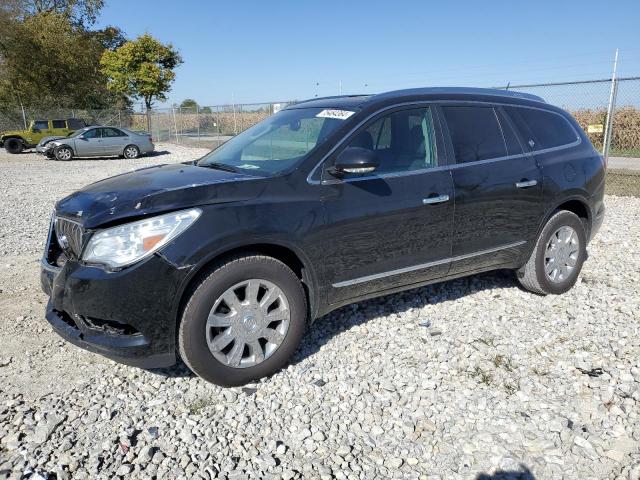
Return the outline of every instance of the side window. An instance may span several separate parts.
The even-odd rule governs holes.
[[[380,164],[374,174],[378,174],[413,171],[437,166],[435,139],[432,113],[429,107],[419,108],[399,111],[380,117],[367,126],[350,141],[347,147],[356,147],[368,149],[376,152]]]
[[[495,110],[498,115],[501,128],[504,138],[507,150],[508,155],[516,155],[523,154],[523,150],[512,125],[505,116],[504,112],[499,109]]]
[[[53,120],[52,123],[54,129],[62,129],[66,128],[66,122],[63,120]]]
[[[507,113],[521,132],[526,143],[534,150],[538,150],[556,147],[573,143],[579,138],[575,130],[565,118],[560,115],[555,113],[533,108],[515,107],[504,107]]]
[[[103,128],[102,130],[102,134],[103,138],[120,137],[122,137],[127,136],[122,131],[115,128]]]
[[[100,129],[90,129],[92,130],[88,130],[83,134],[84,138],[89,139],[100,138]]]
[[[48,130],[49,126],[48,121],[46,120],[36,120],[34,123],[34,128],[40,130]]]
[[[506,142],[493,107],[457,106],[443,106],[442,110],[448,127],[457,163],[463,163],[508,156]]]

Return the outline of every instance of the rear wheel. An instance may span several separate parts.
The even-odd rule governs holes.
[[[11,154],[17,154],[21,153],[24,149],[24,144],[21,139],[15,138],[11,138],[4,141],[4,146],[6,151]]]
[[[301,282],[291,269],[276,259],[260,255],[249,255],[232,259],[212,269],[196,286],[184,310],[181,320],[178,338],[180,355],[190,369],[204,379],[222,386],[236,386],[272,374],[285,365],[290,356],[296,351],[305,328],[307,313],[306,297]]]
[[[563,210],[555,213],[549,220],[541,232],[533,251],[527,263],[517,271],[517,277],[523,287],[533,292],[541,294],[561,294],[572,288],[575,283],[587,256],[586,249],[586,234],[584,225],[578,216],[571,212]]]
[[[128,159],[134,159],[139,157],[140,153],[140,151],[138,147],[134,145],[129,145],[127,146],[126,146],[123,152],[123,156]]]
[[[64,145],[56,148],[54,154],[56,159],[62,161],[68,161],[72,159],[73,157],[73,150],[69,147]]]

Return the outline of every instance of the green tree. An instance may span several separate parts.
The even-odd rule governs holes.
[[[101,60],[101,70],[108,80],[108,87],[112,92],[143,100],[147,111],[147,128],[150,129],[149,111],[156,100],[164,101],[175,78],[174,70],[182,61],[181,57],[171,44],[165,45],[158,41],[148,34],[144,34],[133,41],[129,41],[113,51],[105,51]]]
[[[181,102],[181,103],[179,107],[185,109],[190,109],[195,111],[198,107],[198,103],[193,99],[186,99]]]
[[[34,15],[49,13],[58,14],[77,26],[92,25],[96,22],[98,16],[104,5],[104,0],[3,0],[0,11],[4,11],[5,15],[22,20]]]
[[[127,107],[126,97],[108,90],[106,77],[100,72],[100,60],[105,49],[124,44],[124,37],[121,31],[114,27],[108,27],[103,30],[91,31],[71,22],[64,13],[54,12],[29,14],[20,20],[4,18],[0,23],[0,105],[13,108],[21,104],[31,107],[46,108],[105,108],[113,106]]]

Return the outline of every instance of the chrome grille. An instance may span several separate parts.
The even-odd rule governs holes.
[[[74,257],[78,258],[82,251],[84,237],[84,233],[81,225],[76,222],[61,218],[56,218],[55,227],[56,236],[59,244],[63,251],[68,254],[71,253]]]

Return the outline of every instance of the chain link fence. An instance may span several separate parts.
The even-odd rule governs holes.
[[[640,197],[640,77],[627,77],[625,78],[596,80],[588,81],[553,83],[529,85],[515,85],[502,88],[534,94],[542,97],[549,103],[560,107],[570,112],[585,131],[596,149],[604,153],[607,142],[606,135],[610,136],[608,153],[607,194]],[[608,115],[611,111],[611,122],[608,126]]]
[[[585,131],[596,148],[601,152],[605,149],[609,135],[609,165],[607,181],[607,194],[640,196],[640,77],[628,77],[614,80],[608,79],[574,82],[506,86],[502,88],[530,93],[541,96],[549,103],[559,106],[571,113]],[[215,148],[240,132],[296,101],[282,101],[265,103],[163,108],[154,109],[147,114],[116,110],[97,110],[63,109],[51,111],[41,111],[33,109],[7,111],[0,108],[0,131],[26,128],[24,124],[32,119],[49,119],[82,118],[88,123],[122,127],[137,130],[149,131],[156,142],[168,142],[192,147]]]

